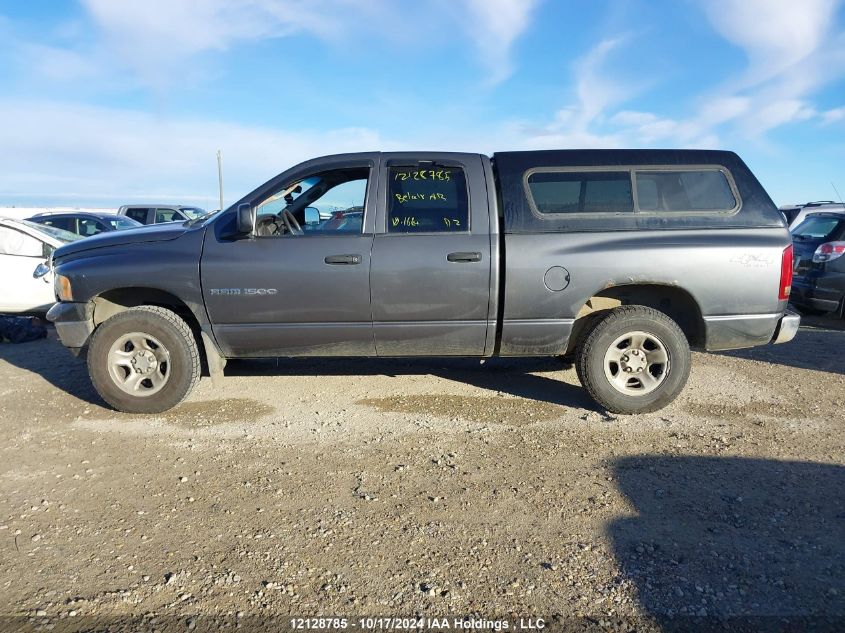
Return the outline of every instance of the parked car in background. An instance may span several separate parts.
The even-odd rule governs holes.
[[[832,201],[815,201],[797,205],[785,205],[778,208],[786,219],[790,230],[794,229],[804,221],[809,214],[821,211],[845,212],[845,204]]]
[[[805,311],[826,312],[836,312],[841,317],[845,317],[845,210],[810,213],[792,232],[794,255],[794,273],[791,299],[792,303]]]
[[[28,219],[32,222],[53,227],[86,237],[109,231],[137,228],[144,225],[129,217],[111,213],[77,212],[70,213],[41,213]]]
[[[55,301],[52,276],[48,265],[49,259],[55,249],[67,243],[81,239],[81,236],[52,227],[40,225],[24,220],[0,218],[0,313],[45,313]],[[36,277],[36,268],[40,274]]]
[[[199,207],[178,205],[123,205],[118,210],[118,214],[132,219],[144,225],[172,222],[182,222],[197,219],[208,214],[205,210]]]

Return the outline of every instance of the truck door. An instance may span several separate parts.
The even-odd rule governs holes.
[[[248,203],[257,209],[256,232],[252,237],[226,238],[226,222],[221,218],[207,234],[201,264],[202,288],[208,313],[216,337],[226,355],[236,357],[309,356],[371,356],[375,354],[370,306],[369,268],[373,237],[377,160],[362,159],[338,163],[322,163],[288,173],[259,189]]]
[[[490,314],[491,270],[491,231],[487,190],[482,160],[479,155],[459,154],[403,154],[383,154],[381,174],[378,226],[374,240],[371,268],[371,291],[376,351],[379,356],[454,355],[484,356],[488,329],[494,327]]]

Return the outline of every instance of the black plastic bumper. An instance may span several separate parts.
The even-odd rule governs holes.
[[[63,345],[77,355],[86,345],[94,329],[93,310],[93,304],[89,302],[80,303],[72,302],[61,302],[53,305],[47,313],[47,319],[54,324],[58,335]]]

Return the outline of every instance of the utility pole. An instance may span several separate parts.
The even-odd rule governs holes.
[[[219,186],[219,209],[222,210],[223,208],[223,186],[222,163],[222,151],[218,149],[217,152],[218,176]]]

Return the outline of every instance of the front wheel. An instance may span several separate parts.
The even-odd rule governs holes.
[[[643,306],[624,306],[612,310],[592,327],[576,351],[576,370],[582,384],[594,400],[609,412],[627,414],[651,412],[663,408],[673,401],[685,386],[690,370],[690,351],[686,337],[677,324],[662,312]]]
[[[87,357],[89,373],[95,389],[108,404],[120,411],[132,413],[156,413],[168,410],[182,401],[197,383],[200,373],[200,360],[196,341],[190,328],[185,321],[172,311],[158,306],[141,306],[124,311],[108,319],[97,328],[92,337]]]

